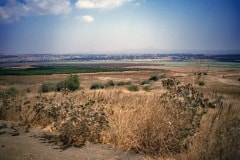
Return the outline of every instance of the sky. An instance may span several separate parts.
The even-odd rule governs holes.
[[[240,50],[240,0],[0,0],[0,53],[72,53],[111,52],[125,50],[136,50],[150,48],[166,50]]]

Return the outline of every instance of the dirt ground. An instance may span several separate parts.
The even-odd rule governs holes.
[[[0,160],[45,160],[49,159],[54,160],[67,160],[65,159],[72,160],[133,160],[146,159],[146,157],[136,153],[126,151],[119,149],[113,148],[107,145],[99,144],[88,144],[81,148],[72,147],[63,149],[60,145],[55,144],[51,143],[45,138],[48,133],[43,130],[39,129],[30,129],[27,133],[18,123],[14,122],[0,121]]]

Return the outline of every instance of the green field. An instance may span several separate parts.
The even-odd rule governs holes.
[[[35,65],[29,68],[21,68],[1,67],[0,70],[0,75],[40,75],[61,74],[84,73],[108,72],[134,71],[143,70],[147,70],[143,68],[140,69],[139,66],[146,66],[151,65],[158,66],[181,67],[189,67],[193,66],[206,67],[232,68],[240,68],[240,63],[228,62],[189,62],[185,61],[181,62],[177,61],[139,61],[123,60],[115,61],[111,60],[109,61],[97,61],[75,62],[66,62],[48,63],[44,63],[40,65]]]
[[[44,75],[59,74],[63,74],[82,73],[88,73],[105,72],[113,72],[130,71],[143,70],[143,69],[125,68],[113,68],[97,67],[93,66],[91,67],[73,66],[74,65],[66,66],[57,66],[53,65],[55,66],[35,66],[32,68],[20,69],[4,68],[0,68],[0,75]]]
[[[164,62],[140,62],[143,63],[151,65],[169,66],[176,67],[186,67],[190,66],[197,65],[204,67],[215,67],[232,68],[240,68],[240,63],[228,62],[205,62],[201,63],[195,62],[179,62],[171,61],[168,61]]]

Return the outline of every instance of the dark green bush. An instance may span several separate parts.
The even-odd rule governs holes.
[[[10,88],[5,91],[0,91],[0,98],[5,98],[3,97],[7,98],[10,97],[14,97],[19,94],[19,90],[14,87],[12,87]]]
[[[154,75],[150,77],[149,80],[150,81],[158,81],[159,79],[160,78],[156,75]]]
[[[165,75],[159,75],[161,76],[155,75],[151,76],[148,80],[144,80],[141,84],[142,85],[149,84],[153,81],[159,81],[157,80],[165,78]]]
[[[109,80],[105,85],[105,87],[111,87],[115,86],[115,82],[114,84],[113,80]]]
[[[145,91],[150,91],[151,90],[149,86],[144,86],[143,89]]]
[[[49,92],[56,91],[56,85],[52,83],[43,83],[41,86],[40,92],[41,91],[43,93]]]
[[[42,90],[40,91],[44,93],[46,92],[57,91],[61,91],[63,89],[69,89],[70,91],[74,91],[78,89],[79,89],[80,84],[79,77],[76,75],[70,75],[66,80],[58,82],[57,84],[49,83],[43,83],[40,90]]]
[[[124,82],[125,81],[121,81],[117,83],[118,86],[129,85],[131,85],[131,82],[130,81]]]
[[[204,81],[200,81],[199,84],[200,86],[204,86],[205,84],[205,82]]]
[[[95,83],[91,85],[90,89],[94,89],[92,90],[97,89],[103,89],[104,87],[104,85],[100,83]]]
[[[139,90],[138,86],[134,85],[131,85],[126,88],[130,91],[136,91],[134,92],[138,91],[139,91]]]
[[[14,87],[10,87],[12,88],[9,88],[6,92],[7,95],[11,97],[17,96],[16,95],[20,92]]]
[[[76,75],[70,75],[64,82],[64,86],[69,89],[69,90],[74,91],[78,89],[79,89],[80,84],[79,77]]]

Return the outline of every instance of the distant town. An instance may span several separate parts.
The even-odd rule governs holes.
[[[130,60],[128,61],[139,60],[155,60],[176,61],[187,61],[197,59],[203,59],[208,61],[229,62],[233,62],[240,63],[240,54],[187,54],[189,53],[183,54],[184,53],[178,54],[179,53],[171,54],[159,54],[155,53],[153,54],[14,54],[11,55],[7,54],[0,54],[0,65],[3,66],[8,64],[19,63],[31,63],[52,62],[77,62],[98,61],[106,61],[110,60],[115,61],[113,60],[119,61],[124,60],[122,61]]]

